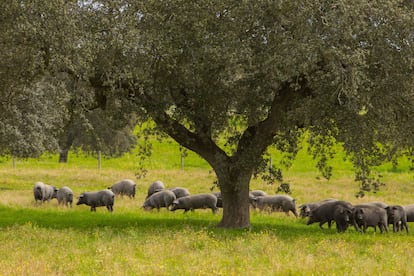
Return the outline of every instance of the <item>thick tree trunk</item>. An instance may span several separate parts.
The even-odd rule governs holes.
[[[223,200],[223,214],[222,219],[217,226],[224,228],[250,228],[250,219],[249,196],[249,186],[251,175],[247,175],[243,177],[238,176],[233,178],[231,177],[222,177],[218,176]]]

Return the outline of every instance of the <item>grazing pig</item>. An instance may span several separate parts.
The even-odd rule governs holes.
[[[267,196],[267,193],[261,190],[254,190],[249,192],[249,201],[250,205],[254,208],[256,208],[254,202],[255,198],[259,197],[260,196]]]
[[[289,215],[289,211],[291,211],[297,218],[296,205],[295,201],[292,197],[284,195],[276,195],[272,196],[260,196],[256,197],[253,201],[254,206],[262,211],[262,210],[269,209],[272,211],[281,211],[286,213],[286,215]]]
[[[124,179],[114,184],[110,187],[107,188],[110,189],[111,189],[114,194],[117,195],[123,196],[125,195],[129,197],[130,198],[135,198],[136,190],[136,183],[132,180],[128,179]]]
[[[219,208],[223,208],[223,203],[222,199],[221,192],[215,192],[211,193],[215,196],[216,196],[217,200],[216,207]]]
[[[361,227],[363,232],[365,233],[368,227],[373,227],[376,232],[376,226],[380,227],[381,234],[385,231],[388,232],[387,213],[385,209],[374,205],[365,204],[362,204],[354,206],[353,211],[354,226],[357,231],[360,231]]]
[[[63,205],[68,207],[72,207],[73,197],[73,192],[69,187],[65,186],[63,187],[62,187],[57,191],[57,195],[58,205],[63,204]]]
[[[327,222],[330,229],[331,225],[331,222],[336,219],[335,218],[334,216],[336,208],[341,205],[343,208],[352,209],[352,204],[348,202],[344,201],[338,201],[340,200],[336,201],[328,202],[324,204],[323,204],[311,211],[309,215],[309,219],[307,223],[307,225],[309,225],[316,222],[320,222],[319,223],[320,228],[323,228],[323,224]]]
[[[393,205],[385,208],[385,209],[387,213],[387,218],[388,220],[387,225],[392,224],[393,226],[393,232],[398,232],[399,230],[403,230],[404,227],[405,229],[408,234],[407,217],[405,210],[402,206],[398,205]]]
[[[407,218],[407,222],[414,222],[414,204],[409,204],[411,205],[406,205],[403,207],[406,213]]]
[[[155,207],[159,212],[161,207],[165,207],[167,208],[171,206],[174,200],[176,200],[176,196],[175,193],[169,190],[164,190],[155,193],[145,200],[142,207],[146,210],[151,210]]]
[[[336,224],[336,228],[338,233],[345,232],[351,222],[352,214],[352,209],[350,209],[340,205],[337,205],[334,211],[334,219]]]
[[[250,195],[255,197],[262,196],[267,196],[267,193],[261,190],[252,190],[254,191],[250,191],[249,194]]]
[[[96,207],[105,206],[108,210],[109,212],[113,212],[113,210],[114,200],[115,196],[113,192],[109,190],[100,190],[102,191],[90,192],[85,192],[80,195],[78,199],[77,205],[83,204],[87,205],[91,207],[91,212],[96,212]]]
[[[167,189],[171,191],[175,194],[176,198],[185,197],[183,196],[188,196],[190,195],[190,191],[189,193],[188,189],[179,187],[176,187],[172,188]]]
[[[45,184],[42,182],[36,182],[33,189],[33,190],[35,202],[36,206],[39,200],[42,205],[43,203],[43,202],[47,200],[49,202],[51,199],[56,198],[58,189],[56,187],[49,185]]]
[[[203,194],[197,194],[179,198],[175,200],[174,201],[170,209],[170,211],[174,211],[178,209],[184,209],[184,213],[185,213],[190,210],[210,208],[214,214],[218,211],[217,204],[217,197],[211,193],[205,193]]]
[[[300,217],[302,218],[309,217],[311,211],[320,206],[324,204],[329,202],[338,201],[337,199],[326,199],[316,202],[306,203],[299,206],[300,212]]]
[[[153,194],[157,192],[161,191],[165,189],[165,186],[163,182],[159,180],[158,180],[154,182],[149,186],[146,199],[150,197]]]

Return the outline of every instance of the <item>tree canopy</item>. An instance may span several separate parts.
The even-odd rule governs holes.
[[[66,87],[72,91],[70,100],[65,105],[67,117],[61,126],[61,133],[58,137],[59,149],[60,149],[59,162],[67,162],[69,149],[81,149],[85,152],[92,153],[100,152],[107,156],[118,156],[131,150],[136,144],[136,136],[134,132],[135,125],[137,122],[137,117],[134,113],[124,112],[125,106],[117,99],[91,93],[92,88],[88,82],[75,80],[71,76],[66,76]]]
[[[3,100],[1,105],[0,152],[17,157],[36,157],[46,151],[61,151],[60,161],[67,162],[67,152],[71,147],[80,148],[88,152],[100,151],[106,155],[118,155],[130,150],[137,142],[132,130],[136,121],[133,115],[124,113],[125,106],[121,104],[119,100],[101,95],[98,89],[92,87],[82,74],[86,72],[85,67],[89,68],[87,51],[93,51],[92,47],[81,47],[80,43],[90,43],[82,37],[87,34],[78,23],[84,21],[85,14],[80,12],[76,1],[59,1],[55,3],[46,3],[42,1],[13,1],[0,3],[1,21],[1,29],[0,44],[2,48],[0,55],[0,92]]]
[[[115,99],[125,114],[137,114],[141,120],[152,118],[160,130],[172,137],[181,145],[195,152],[208,161],[216,173],[223,198],[224,212],[219,227],[250,227],[248,196],[250,178],[261,164],[264,152],[272,143],[284,151],[295,151],[301,131],[308,131],[313,153],[323,168],[332,141],[341,141],[362,175],[369,173],[369,167],[403,152],[412,152],[414,126],[411,121],[414,108],[413,75],[414,12],[410,1],[325,1],[131,1],[126,0],[104,1],[56,1],[52,3],[13,0],[11,5],[1,4],[1,10],[6,13],[1,28],[5,31],[0,35],[1,43],[7,49],[1,62],[2,94],[14,90],[20,96],[26,91],[23,87],[37,85],[42,82],[55,83],[63,73],[86,83],[92,88],[89,93],[102,108],[107,104],[101,99]],[[0,134],[0,141],[6,140],[4,134]]]

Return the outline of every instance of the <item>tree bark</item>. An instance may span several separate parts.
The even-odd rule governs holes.
[[[67,163],[68,161],[68,157],[69,149],[61,149],[59,155],[59,163]]]
[[[238,167],[237,169],[229,170],[224,174],[218,173],[217,175],[223,201],[223,215],[221,220],[217,226],[224,228],[231,228],[235,229],[242,228],[250,228],[250,217],[249,194],[249,187],[251,176],[250,171],[246,168],[242,168]]]
[[[59,142],[60,150],[58,163],[67,163],[68,161],[68,157],[69,151],[73,144],[74,140],[74,135],[72,135],[70,130],[67,126],[66,131],[62,136]]]

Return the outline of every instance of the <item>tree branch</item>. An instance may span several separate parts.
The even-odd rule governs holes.
[[[311,91],[307,86],[306,79],[300,77],[299,82],[299,90],[292,87],[291,82],[287,81],[281,85],[279,91],[275,95],[270,109],[267,118],[260,122],[247,128],[240,139],[236,153],[233,158],[245,160],[251,156],[253,163],[259,155],[260,157],[266,149],[273,141],[273,139],[277,132],[283,130],[285,115],[294,107],[296,100],[309,96]]]
[[[195,152],[207,160],[207,161],[213,168],[217,166],[217,162],[223,162],[229,158],[227,154],[219,147],[216,144],[207,134],[198,132],[196,133],[192,132],[185,127],[166,113],[165,111],[161,110],[155,106],[154,102],[148,94],[144,94],[140,97],[143,97],[145,108],[159,127],[181,145]]]

